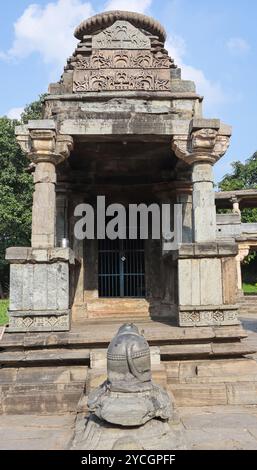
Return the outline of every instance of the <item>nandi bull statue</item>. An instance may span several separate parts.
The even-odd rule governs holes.
[[[122,426],[138,426],[142,425],[153,418],[160,418],[164,420],[171,418],[172,412],[172,407],[168,393],[160,387],[152,382],[151,371],[150,348],[145,338],[139,332],[138,328],[132,324],[125,324],[119,328],[118,332],[109,345],[107,353],[107,380],[98,388],[90,393],[88,400],[88,407],[90,411],[100,419],[110,423]]]

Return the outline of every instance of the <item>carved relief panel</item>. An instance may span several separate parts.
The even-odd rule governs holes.
[[[128,22],[124,21],[116,21],[113,25],[93,37],[92,41],[92,45],[93,49],[150,49],[151,47],[150,39],[138,29]]]
[[[113,91],[117,90],[128,91],[170,91],[170,67],[172,62],[168,55],[159,50],[152,53],[150,37],[143,33],[128,22],[124,21],[116,21],[111,27],[92,37],[92,51],[90,55],[86,55],[78,54],[75,59],[74,67],[73,92],[108,91]]]

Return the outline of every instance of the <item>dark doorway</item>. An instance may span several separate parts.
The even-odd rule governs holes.
[[[111,240],[107,239],[98,241],[98,277],[99,297],[126,297],[145,298],[145,259],[144,240]]]

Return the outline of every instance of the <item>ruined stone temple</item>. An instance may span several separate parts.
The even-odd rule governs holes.
[[[106,349],[117,328],[126,321],[133,321],[144,334],[150,345],[154,380],[173,393],[176,405],[193,405],[257,403],[257,363],[246,355],[254,352],[247,342],[247,336],[238,319],[237,245],[234,238],[218,236],[212,166],[226,153],[232,129],[218,119],[205,119],[202,114],[202,97],[197,93],[193,82],[183,80],[183,74],[165,48],[165,30],[155,19],[137,13],[114,11],[97,15],[82,22],[74,31],[78,42],[74,53],[67,61],[60,82],[50,85],[45,101],[43,118],[16,128],[17,140],[33,165],[34,189],[31,246],[8,248],[6,258],[10,264],[10,321],[0,345],[2,412],[61,411],[75,410],[86,383],[86,393],[103,381],[106,374]],[[106,197],[106,203],[135,204],[181,204],[183,223],[182,241],[175,250],[163,251],[163,240],[79,240],[74,237],[75,207],[84,202],[95,207],[98,194]]]

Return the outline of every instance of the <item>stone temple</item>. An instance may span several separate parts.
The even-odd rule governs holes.
[[[217,234],[213,166],[225,153],[229,145],[232,128],[218,119],[205,119],[202,113],[202,97],[197,94],[194,83],[181,79],[181,72],[165,48],[165,30],[155,19],[133,12],[113,11],[97,15],[82,22],[75,30],[75,36],[79,41],[75,52],[68,60],[60,81],[49,86],[49,92],[45,99],[43,118],[16,128],[17,140],[33,165],[34,190],[31,247],[9,247],[6,256],[11,269],[9,324],[1,344],[0,359],[5,367],[5,385],[2,403],[2,412],[41,410],[45,412],[75,409],[86,382],[86,393],[103,381],[106,374],[106,349],[118,326],[130,320],[143,330],[150,345],[154,380],[173,393],[177,405],[257,403],[257,364],[246,356],[253,352],[246,339],[247,335],[238,319],[237,244],[233,238],[221,239]],[[87,203],[95,207],[98,195],[105,196],[106,203],[133,204],[182,204],[183,236],[176,250],[163,251],[163,240],[79,240],[74,235],[74,226],[78,218],[73,214],[77,204]]]

